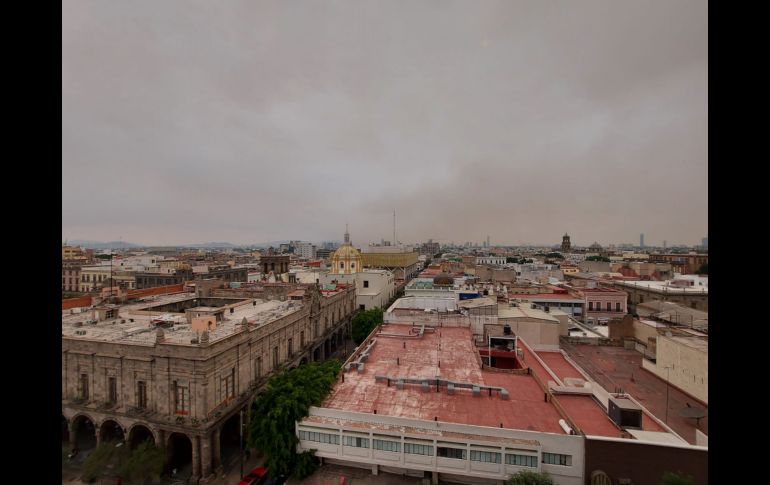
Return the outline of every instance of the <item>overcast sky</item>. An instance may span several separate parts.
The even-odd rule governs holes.
[[[341,239],[347,221],[354,244],[392,239],[392,212],[396,211],[398,240],[483,241],[489,234],[492,244],[558,243],[567,231],[575,244],[637,242],[643,232],[647,244],[698,243],[707,233],[707,1],[363,1],[69,1],[62,5],[62,238],[124,241],[145,244],[174,244],[225,241],[240,244],[287,239],[319,241]]]

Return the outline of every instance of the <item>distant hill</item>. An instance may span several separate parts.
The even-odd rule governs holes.
[[[236,248],[242,246],[232,244],[227,242],[208,242],[204,243],[187,245],[182,245],[183,247],[198,248]]]
[[[100,242],[98,241],[76,240],[68,240],[67,244],[71,246],[77,246],[89,249],[96,249],[100,250],[105,249],[117,249],[138,248],[143,246],[132,243],[123,241]]]

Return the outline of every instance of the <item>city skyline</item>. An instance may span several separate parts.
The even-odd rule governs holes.
[[[492,243],[557,245],[566,231],[577,246],[635,240],[643,227],[647,246],[686,241],[695,246],[707,233],[707,6],[701,2],[658,2],[654,5],[603,1],[558,4],[491,2],[481,9],[471,3],[344,2],[294,5],[269,1],[223,8],[204,2],[70,2],[62,13],[62,238],[169,245],[222,241],[239,244],[292,239],[339,240],[347,221],[354,242],[392,240],[392,212],[396,212],[398,241],[483,242],[488,233]]]
[[[164,244],[126,239],[114,240],[87,240],[76,238],[68,239],[62,239],[62,244],[70,245],[97,244],[102,245],[116,242],[115,246],[126,244],[136,245],[140,247],[185,246],[197,246],[219,244],[231,244],[236,247],[243,247],[294,242],[307,242],[319,245],[326,243],[335,243],[339,244],[343,243],[343,238],[320,239],[297,238],[269,241],[255,241],[238,244],[227,241],[187,241],[175,244]],[[642,249],[656,248],[689,247],[705,247],[703,243],[707,237],[693,243],[675,242],[671,243],[663,239],[660,244],[652,244],[646,243]],[[492,248],[497,247],[522,246],[544,247],[559,246],[559,243],[547,242],[493,242],[488,247]],[[575,242],[572,237],[573,247],[588,248],[591,244],[598,243],[604,247],[640,247],[639,244],[631,242],[601,242],[593,240],[585,243]],[[475,240],[471,241],[448,241],[432,240],[442,246],[449,245],[462,246],[469,243],[477,247],[486,247],[486,241]],[[354,241],[353,246],[363,246],[380,244],[384,242],[388,245],[391,241],[384,239],[373,241]],[[417,245],[428,242],[432,237],[419,240],[407,241],[399,241],[399,244],[412,245]]]

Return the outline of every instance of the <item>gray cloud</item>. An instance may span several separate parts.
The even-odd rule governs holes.
[[[62,9],[62,99],[63,237],[165,244],[219,240],[241,243],[290,238],[318,240],[339,238],[347,221],[356,243],[391,237],[392,209],[397,211],[400,240],[481,241],[488,233],[493,242],[557,242],[566,230],[578,244],[636,241],[642,231],[649,242],[694,243],[707,233],[707,7],[704,1],[464,2],[424,1],[250,2],[111,2],[75,0]]]

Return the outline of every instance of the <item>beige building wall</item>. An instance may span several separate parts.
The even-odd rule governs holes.
[[[665,291],[641,288],[625,285],[617,285],[617,287],[628,293],[628,304],[634,308],[636,304],[648,302],[654,300],[660,300],[678,303],[684,306],[707,312],[708,312],[708,293],[689,292],[687,293],[676,293],[676,290],[669,291]]]
[[[80,275],[79,291],[83,292],[87,292],[95,290],[101,287],[102,283],[109,278],[111,273],[110,266],[85,266],[81,268]]]
[[[662,380],[667,380],[672,384],[707,404],[708,404],[708,352],[707,342],[693,337],[670,337],[659,335],[657,339],[657,351],[655,365],[643,358],[643,367],[659,376]]]
[[[509,324],[514,334],[525,340],[531,347],[537,350],[542,349],[559,349],[559,337],[561,330],[561,326],[559,322],[547,321],[524,317],[526,318],[498,318],[499,325]]]

